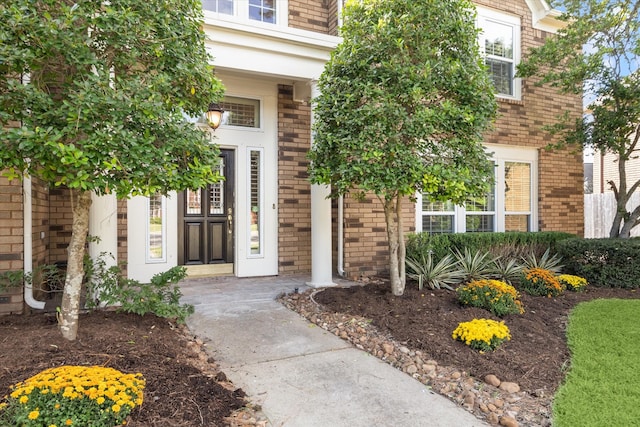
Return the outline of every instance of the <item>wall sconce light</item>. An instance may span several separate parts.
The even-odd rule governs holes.
[[[215,131],[221,124],[222,118],[224,111],[217,103],[210,103],[208,109],[206,113],[206,119],[209,126]]]

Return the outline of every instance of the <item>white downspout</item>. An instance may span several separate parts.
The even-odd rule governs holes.
[[[24,275],[30,275],[33,271],[33,267],[32,258],[33,254],[32,233],[32,182],[30,177],[25,175],[23,179],[23,230],[24,260]],[[24,301],[29,307],[40,310],[45,308],[45,302],[36,300],[33,296],[33,292],[32,281],[24,280]]]
[[[344,262],[344,223],[343,225],[344,217],[344,201],[343,196],[339,196],[338,201],[338,250],[337,271],[340,277],[345,277]]]

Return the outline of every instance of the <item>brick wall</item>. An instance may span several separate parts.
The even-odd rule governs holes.
[[[22,183],[18,180],[9,181],[4,177],[0,176],[0,271],[19,270],[23,270],[23,206]]]
[[[49,263],[62,262],[67,261],[68,255],[67,249],[71,239],[73,214],[70,193],[69,189],[61,187],[50,188],[49,199],[49,221],[50,225],[49,230]]]
[[[548,151],[543,148],[554,140],[541,128],[546,125],[554,123],[557,117],[568,111],[577,116],[582,112],[582,100],[580,95],[559,95],[555,89],[548,87],[535,87],[533,78],[522,83],[522,101],[499,100],[499,116],[494,131],[486,136],[486,141],[490,143],[538,148],[539,155],[538,172],[538,207],[539,231],[563,231],[582,235],[584,230],[583,209],[583,169],[581,153],[573,154],[568,149]],[[521,16],[521,46],[524,59],[529,48],[541,45],[549,34],[532,27],[531,13],[524,0],[476,0],[477,4],[505,12]]]
[[[23,242],[23,206],[22,183],[18,180],[9,181],[4,177],[0,176],[0,272],[23,270],[24,265],[23,260],[24,247]],[[0,293],[3,303],[0,304],[0,314],[21,313],[23,309],[23,291],[22,287],[8,289],[5,293]]]
[[[279,273],[294,273],[309,272],[311,268],[311,221],[310,214],[311,210],[310,189],[307,170],[308,162],[306,155],[310,146],[310,106],[293,102],[293,87],[286,85],[278,85],[278,213],[280,220],[278,233],[279,245]]]
[[[568,110],[580,115],[582,107],[581,97],[573,95],[559,95],[550,87],[535,87],[532,82],[523,82],[521,101],[499,100],[499,116],[494,129],[485,139],[487,143],[538,148],[539,153],[538,174],[538,207],[539,229],[546,231],[563,231],[583,235],[582,154],[572,154],[567,150],[547,151],[541,148],[552,142],[542,129],[544,125],[553,123],[556,117]],[[373,275],[388,274],[388,255],[386,231],[382,207],[379,201],[369,197],[364,203],[346,197],[345,202],[345,268],[348,278]],[[524,0],[493,1],[479,0],[478,4],[521,16],[522,20],[521,38],[523,55],[529,47],[541,45],[548,34],[532,28],[531,13]],[[405,231],[414,231],[415,206],[407,200],[404,211]]]
[[[334,14],[330,20],[330,10],[334,9],[337,13],[337,6],[332,6],[337,0],[289,0],[289,14],[288,23],[289,27],[326,34],[330,34],[330,24],[334,32],[337,26],[337,19]]]
[[[344,263],[346,276],[351,279],[356,279],[363,277],[389,274],[389,257],[387,233],[383,207],[381,202],[374,196],[369,196],[363,201],[357,200],[347,194],[344,198]],[[406,198],[403,203],[403,224],[405,233],[415,231],[415,204]]]

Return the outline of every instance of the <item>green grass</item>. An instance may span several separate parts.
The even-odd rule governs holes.
[[[607,299],[590,301],[577,306],[570,315],[567,334],[569,347],[572,353],[571,366],[564,383],[556,393],[553,406],[554,426],[560,427],[640,426],[640,324],[638,317],[640,313],[640,300]]]

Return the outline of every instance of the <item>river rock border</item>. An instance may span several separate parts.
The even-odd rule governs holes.
[[[416,379],[432,390],[448,398],[477,417],[493,425],[499,425],[507,427],[546,427],[551,425],[551,396],[546,396],[542,390],[531,393],[520,390],[518,384],[501,381],[497,375],[488,375],[481,381],[453,367],[441,365],[421,351],[412,349],[381,333],[365,318],[338,313],[326,313],[313,297],[323,289],[314,289],[303,292],[282,295],[279,300],[284,305],[318,326],[351,343],[357,348],[377,357]]]

